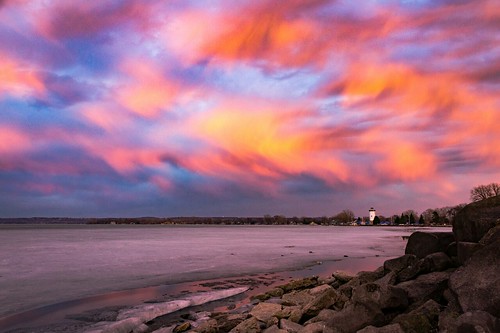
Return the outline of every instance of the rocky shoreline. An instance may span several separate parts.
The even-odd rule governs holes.
[[[364,333],[433,332],[464,333],[471,332],[500,332],[500,201],[500,197],[495,198],[485,205],[471,204],[459,214],[452,232],[415,232],[410,237],[403,256],[385,261],[382,267],[370,272],[364,270],[353,276],[338,272],[326,279],[311,277],[293,281],[253,297],[254,302],[243,308],[222,312],[192,312],[181,322],[151,331],[148,327],[133,332],[152,332],[159,333],[184,332],[213,333],[217,332],[310,333],[339,333],[360,332]]]

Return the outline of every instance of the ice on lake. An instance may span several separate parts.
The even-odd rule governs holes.
[[[411,229],[388,227],[337,227],[315,226],[215,226],[119,225],[45,225],[27,226],[0,225],[0,317],[37,307],[114,291],[154,285],[293,269],[319,261],[372,256],[393,257],[403,254],[405,243],[401,236],[411,234]]]

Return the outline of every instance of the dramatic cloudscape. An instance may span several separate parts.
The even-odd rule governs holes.
[[[468,202],[471,187],[500,181],[500,3],[496,0],[368,0],[364,1],[338,0],[256,0],[248,1],[212,0],[87,1],[79,0],[1,0],[0,5],[0,216],[256,216],[282,214],[289,216],[331,216],[346,208],[364,216],[372,205],[382,215],[396,214],[407,209],[422,210]]]

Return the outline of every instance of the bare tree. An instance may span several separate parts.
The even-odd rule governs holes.
[[[354,213],[352,210],[346,209],[341,212],[337,214],[334,218],[336,221],[344,223],[349,223],[353,221],[355,217]]]
[[[493,183],[489,184],[489,185],[494,196],[500,195],[500,184],[496,183]]]
[[[475,202],[476,201],[480,201],[500,194],[500,185],[497,183],[490,183],[492,184],[484,185],[480,185],[473,188],[470,193],[470,199]]]

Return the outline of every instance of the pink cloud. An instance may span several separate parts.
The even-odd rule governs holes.
[[[35,68],[29,64],[22,63],[22,62],[8,57],[0,53],[0,96],[5,94],[22,97],[29,96],[42,96],[45,92],[45,87],[42,79]]]

